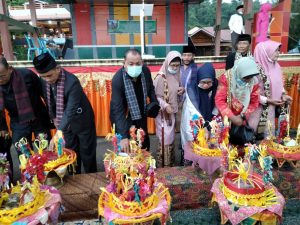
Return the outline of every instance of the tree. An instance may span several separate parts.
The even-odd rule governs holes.
[[[188,28],[191,29],[196,26],[198,27],[215,26],[216,8],[216,0],[205,0],[201,3],[196,5],[195,4],[189,5],[188,18]],[[292,3],[291,16],[289,34],[289,49],[295,48],[300,40],[300,0],[293,0]],[[242,2],[235,0],[230,3],[222,3],[222,12],[221,25],[221,29],[228,29],[228,22],[231,15],[235,13],[235,8]],[[255,0],[253,3],[253,14],[259,12],[260,4],[259,0]],[[276,0],[272,1],[273,5],[277,4]]]
[[[6,4],[12,6],[21,6],[27,1],[25,0],[6,0]]]
[[[189,29],[191,29],[196,26],[200,27],[207,26],[213,26],[215,25],[216,9],[216,0],[205,0],[201,3],[196,5],[195,4],[189,5],[188,18],[188,25]],[[222,7],[221,28],[223,29],[227,29],[228,27],[228,22],[230,18],[231,15],[235,13],[235,9],[238,5],[242,4],[241,2],[236,0],[232,0],[232,2],[230,3],[222,3]],[[257,12],[259,10],[260,4],[258,0],[256,0],[253,5],[254,12]]]
[[[294,48],[298,45],[298,41],[300,41],[300,0],[293,0],[292,3],[291,15],[290,24],[289,35],[289,39],[288,48],[289,50]]]

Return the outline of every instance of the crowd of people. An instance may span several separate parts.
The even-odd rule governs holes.
[[[129,133],[131,127],[142,128],[145,132],[145,138],[143,148],[150,150],[150,143],[147,131],[147,117],[155,118],[156,134],[159,140],[159,147],[157,151],[157,165],[173,166],[175,151],[182,151],[182,162],[190,160],[185,153],[185,144],[192,140],[191,129],[189,123],[194,114],[204,118],[207,137],[210,131],[209,123],[215,115],[228,116],[232,125],[241,126],[247,121],[255,131],[256,141],[265,138],[267,121],[271,121],[273,132],[275,128],[275,112],[278,106],[292,103],[292,98],[285,93],[281,69],[278,60],[281,44],[265,38],[257,44],[252,55],[250,51],[251,37],[242,30],[238,31],[234,29],[234,51],[226,57],[226,72],[217,79],[215,70],[211,62],[199,66],[194,62],[195,50],[193,46],[184,46],[182,53],[175,51],[169,51],[157,75],[152,79],[150,69],[143,63],[140,51],[131,48],[124,53],[124,65],[117,71],[112,80],[112,93],[110,107],[110,122],[115,125],[115,131],[123,137],[120,143],[122,151],[130,152]],[[93,110],[89,101],[83,90],[77,77],[60,67],[49,53],[44,53],[34,58],[33,63],[38,76],[30,69],[16,69],[9,65],[3,56],[0,60],[0,148],[2,153],[6,153],[12,169],[12,161],[10,153],[11,145],[15,145],[21,138],[26,137],[29,142],[32,138],[32,132],[36,136],[40,133],[47,134],[48,139],[51,139],[50,130],[55,129],[63,132],[67,148],[75,150],[78,156],[77,172],[81,173],[81,162],[86,173],[97,172],[96,159],[96,133]],[[178,150],[174,148],[175,131],[181,131],[180,145]],[[9,113],[10,121],[11,136],[9,132],[4,109]],[[238,11],[243,8],[239,6]]]
[[[124,138],[121,142],[121,148],[125,151],[130,151],[128,138],[130,126],[134,125],[147,131],[147,116],[155,117],[156,132],[159,142],[159,146],[157,150],[157,166],[173,166],[175,151],[181,151],[174,148],[175,132],[180,130],[181,138],[179,146],[182,151],[182,161],[188,163],[190,160],[185,152],[185,144],[193,140],[190,124],[193,115],[197,115],[205,120],[206,134],[208,138],[210,130],[209,123],[216,115],[227,116],[232,125],[239,127],[247,123],[254,130],[256,141],[264,139],[267,134],[267,121],[271,121],[273,135],[275,131],[275,110],[279,107],[291,104],[292,98],[285,93],[281,68],[278,61],[281,44],[269,39],[258,44],[254,51],[254,56],[250,53],[251,36],[247,34],[239,34],[236,43],[236,51],[228,55],[226,59],[226,72],[217,79],[213,63],[205,63],[199,67],[194,63],[195,48],[189,46],[185,46],[182,53],[175,51],[170,51],[154,80],[145,78],[151,76],[149,70],[142,62],[141,54],[136,49],[131,49],[126,52],[124,66],[115,76],[112,81],[111,122],[115,124],[117,133],[121,133]],[[152,114],[148,115],[149,106],[157,106]],[[146,132],[146,147],[149,147],[149,139]],[[146,100],[148,96],[150,101]]]

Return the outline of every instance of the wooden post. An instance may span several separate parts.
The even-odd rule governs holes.
[[[62,34],[61,22],[59,21],[57,21],[57,26],[58,34],[60,37],[61,32]]]
[[[14,60],[12,43],[11,40],[11,36],[9,31],[7,22],[5,21],[0,21],[0,27],[1,41],[2,45],[3,53],[7,60],[12,61]],[[5,0],[0,0],[0,14],[2,14],[7,15],[6,2]],[[2,54],[1,52],[0,54]]]
[[[29,0],[29,6],[31,17],[32,26],[37,27],[37,18],[35,4],[35,0]],[[35,44],[38,48],[39,47],[38,36],[38,35],[35,31],[32,36]],[[35,53],[38,54],[38,52]]]
[[[251,14],[253,17],[252,13],[253,9],[253,1],[251,0],[244,0],[244,16],[248,15],[248,18]],[[251,17],[252,18],[245,19],[245,33],[248,34],[252,34],[253,28],[252,26],[253,22],[253,18]]]
[[[37,24],[37,18],[35,6],[35,0],[29,0],[29,6],[31,17],[32,26],[35,26],[36,28]]]
[[[217,0],[216,11],[216,16],[215,33],[215,49],[214,54],[215,56],[219,56],[220,54],[220,48],[221,26],[221,12],[222,0]]]

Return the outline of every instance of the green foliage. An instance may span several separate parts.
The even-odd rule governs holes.
[[[216,13],[216,0],[205,0],[201,3],[196,5],[193,5],[195,4],[189,5],[188,17],[189,15],[188,21],[188,25],[189,29],[190,29],[196,26],[200,27],[209,26],[213,26],[215,25]],[[225,29],[228,28],[228,22],[230,18],[231,15],[235,13],[235,9],[238,5],[242,4],[241,2],[236,0],[232,0],[232,2],[230,3],[222,3],[221,29]],[[253,12],[257,12],[259,10],[260,4],[258,0],[256,0],[253,4]]]
[[[199,27],[214,26],[216,17],[216,0],[205,0],[201,3],[196,5],[195,4],[189,5],[188,18],[188,28],[191,29],[196,26]],[[292,10],[291,8],[292,13],[290,22],[289,37],[289,49],[295,48],[297,46],[300,39],[300,0],[292,0]],[[231,15],[235,13],[235,9],[241,2],[236,0],[232,0],[231,4],[223,2],[222,6],[221,29],[228,29],[228,22]],[[253,5],[253,9],[252,14],[259,12],[260,4],[258,0],[254,0]],[[277,4],[278,0],[272,0],[273,4]]]
[[[299,39],[300,41],[300,0],[293,0],[292,5],[292,10],[291,8],[292,13],[291,20],[290,20],[289,39],[288,48],[289,50],[295,48],[298,44]]]
[[[26,47],[22,45],[14,45],[13,48],[13,50],[17,58],[17,60],[27,60],[27,47]]]
[[[28,1],[26,0],[6,0],[6,4],[8,5],[15,6],[21,6],[26,2]]]

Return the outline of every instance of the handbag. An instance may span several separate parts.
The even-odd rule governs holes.
[[[248,122],[245,117],[242,117],[243,119],[246,123],[245,125],[237,126],[231,123],[231,125],[229,133],[229,142],[234,145],[239,145],[243,146],[247,143],[253,143],[255,139],[255,134],[254,129],[249,126]],[[230,89],[231,78],[231,74],[228,70],[227,72],[227,76],[229,85],[227,93],[227,103],[230,108],[231,108],[231,103],[232,101]]]
[[[233,124],[231,124],[231,126],[229,134],[229,142],[234,145],[240,145],[242,146],[246,144],[247,143],[253,143],[255,139],[255,133],[253,129],[248,124],[247,119],[246,121],[245,119],[246,123],[245,125],[237,126]]]
[[[147,105],[147,109],[146,111],[147,117],[154,118],[156,118],[159,112],[160,108],[159,104],[156,102],[152,102],[148,104]]]

